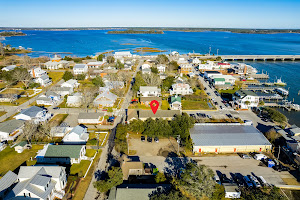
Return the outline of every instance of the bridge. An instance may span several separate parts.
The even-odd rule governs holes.
[[[221,55],[217,56],[205,55],[192,55],[192,57],[195,57],[205,59],[221,57],[223,61],[248,61],[246,60],[255,61],[293,61],[300,60],[300,55]]]

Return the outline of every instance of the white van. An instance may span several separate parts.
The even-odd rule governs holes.
[[[259,176],[258,178],[261,183],[261,185],[266,186],[267,186],[267,182],[266,181],[263,177],[264,176]]]
[[[266,155],[259,153],[261,154],[256,154],[254,155],[254,159],[258,160],[262,160],[268,158]]]

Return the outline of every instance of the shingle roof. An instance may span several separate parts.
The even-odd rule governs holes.
[[[75,69],[79,69],[86,68],[88,66],[84,64],[77,64],[72,68]]]
[[[156,91],[159,89],[155,86],[140,86],[140,91],[139,89],[140,92],[149,91]]]
[[[15,130],[19,128],[24,125],[25,122],[21,120],[17,120],[13,119],[14,120],[10,120],[0,123],[0,131],[3,132],[10,133]]]
[[[27,145],[27,141],[23,141],[19,142],[16,146],[18,146],[25,147],[23,146]]]
[[[65,170],[65,167],[57,166],[21,166],[19,171],[18,178],[31,178],[40,171],[42,167],[45,171],[45,173],[49,175],[53,178],[58,178],[62,169]]]
[[[257,96],[257,94],[252,91],[248,90],[239,90],[235,92],[237,93],[242,97],[249,95],[250,96]]]
[[[84,145],[49,145],[44,157],[62,157],[75,158],[79,158],[80,156],[80,152],[83,146]]]
[[[226,146],[237,145],[241,146],[248,145],[272,145],[264,136],[261,132],[254,127],[249,125],[242,125],[237,123],[235,124],[223,124],[209,123],[211,124],[205,123],[207,124],[196,124],[190,131],[191,137],[195,146]]]
[[[171,99],[171,103],[178,102],[182,103],[181,102],[181,97],[179,96],[172,96]]]
[[[20,112],[20,114],[23,114],[31,117],[35,117],[37,113],[42,111],[45,109],[40,107],[34,106],[31,107],[26,109],[25,109]]]
[[[18,177],[17,174],[13,173],[15,172],[9,171],[0,179],[0,192],[4,191],[5,190],[10,187],[13,183],[15,183]]]

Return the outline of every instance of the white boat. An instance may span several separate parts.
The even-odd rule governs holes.
[[[278,78],[276,82],[273,83],[276,85],[282,86],[286,86],[286,83],[281,80],[281,77],[279,80]]]
[[[276,88],[275,91],[281,95],[286,96],[290,95],[289,94],[289,91],[285,89],[281,88]]]

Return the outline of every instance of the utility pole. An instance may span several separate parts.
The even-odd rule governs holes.
[[[279,145],[279,150],[277,158],[279,161],[280,151],[281,147]]]

